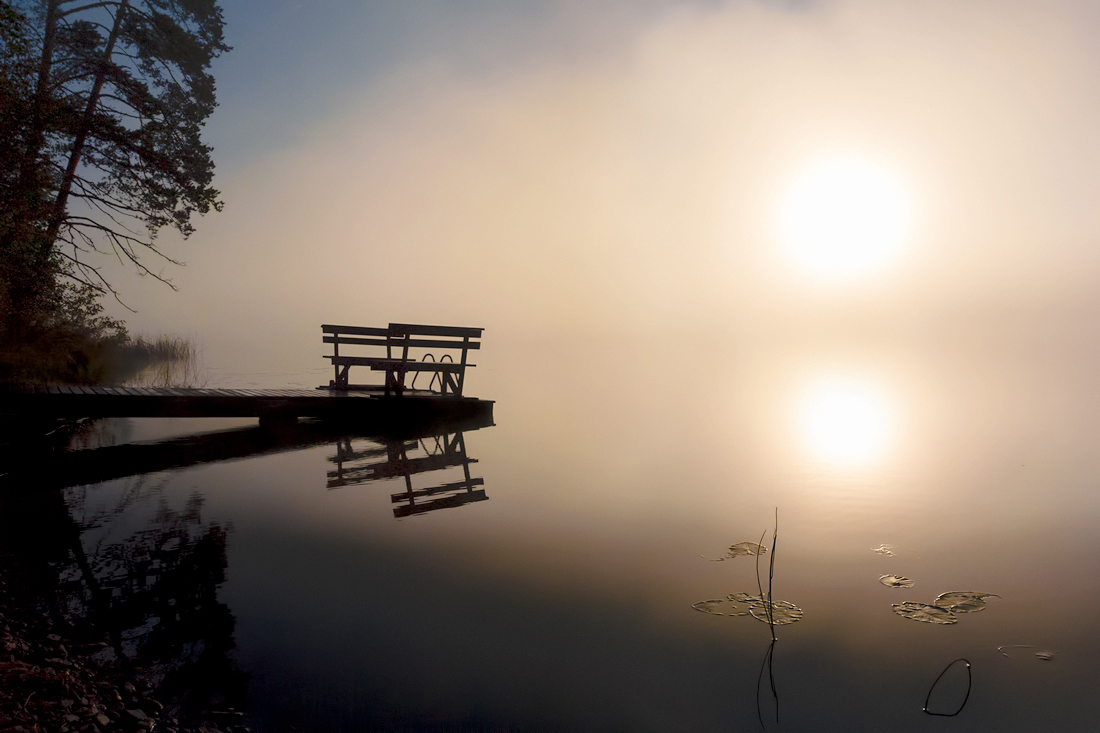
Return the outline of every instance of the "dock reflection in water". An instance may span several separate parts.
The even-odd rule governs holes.
[[[14,601],[49,608],[52,626],[73,649],[95,650],[91,661],[144,668],[161,697],[182,720],[198,721],[245,708],[249,677],[236,663],[236,618],[219,594],[228,570],[227,541],[233,522],[204,519],[205,493],[193,489],[185,499],[165,488],[173,479],[159,472],[336,444],[335,470],[328,473],[328,489],[403,476],[407,490],[392,496],[396,518],[487,500],[482,478],[472,476],[463,432],[484,427],[481,420],[468,420],[458,424],[434,424],[396,436],[360,435],[343,425],[311,422],[275,429],[253,427],[111,446],[110,426],[100,428],[100,447],[66,451],[6,450],[0,466],[0,556],[9,580],[16,581],[23,597]],[[428,486],[413,488],[422,475],[436,479]]]
[[[274,427],[250,427],[184,436],[166,440],[103,446],[86,450],[66,451],[6,451],[0,469],[0,490],[28,482],[40,488],[44,486],[61,487],[89,484],[132,476],[229,460],[287,452],[338,441],[369,436],[385,445],[398,441],[457,434],[461,446],[461,431],[478,429],[493,424],[482,415],[460,421],[438,421],[420,426],[412,426],[394,435],[355,431],[354,425],[317,421]]]

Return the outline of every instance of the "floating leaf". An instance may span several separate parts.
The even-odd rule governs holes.
[[[1022,650],[1029,649],[1035,649],[1036,647],[1032,645],[1003,645],[998,647],[998,651],[1004,656],[1011,659],[1018,659],[1022,658]]]
[[[770,623],[776,625],[784,625],[796,622],[802,618],[803,610],[791,603],[779,600],[770,603],[771,618],[768,617],[769,605],[768,601],[759,601],[752,604],[750,611],[753,617],[765,623]]]
[[[970,591],[954,591],[941,594],[934,600],[934,605],[959,613],[967,613],[980,611],[984,609],[986,605],[985,599],[991,597],[1000,597],[994,594]]]
[[[886,556],[894,556],[894,547],[886,544],[882,544],[877,548],[871,548],[876,553]]]
[[[732,593],[725,599],[720,599],[701,601],[693,605],[695,609],[712,615],[731,616],[746,616],[750,615],[765,623],[769,622],[768,615],[769,603],[758,595],[746,593]],[[793,623],[801,619],[803,615],[803,610],[788,601],[776,600],[771,603],[772,622],[776,625],[783,625]],[[748,610],[739,610],[744,607],[736,604],[748,604]]]
[[[752,556],[768,554],[768,547],[755,543],[747,542],[741,542],[731,546],[728,551],[731,556],[741,555]]]
[[[742,556],[752,556],[763,555],[767,553],[768,547],[752,542],[747,541],[734,544],[728,548],[726,556],[718,558],[703,558],[713,562],[717,562]]]
[[[895,613],[906,618],[926,623],[941,624],[957,624],[957,619],[952,612],[939,606],[913,602],[905,602],[898,604],[893,604],[892,608]]]
[[[906,577],[890,574],[880,576],[879,580],[884,586],[899,588],[908,588],[914,586],[914,581]]]
[[[1016,660],[1030,659],[1033,657],[1043,661],[1051,661],[1055,655],[1052,651],[1041,651],[1030,653],[1025,650],[1032,650],[1038,648],[1033,645],[1016,644],[1018,645],[1004,645],[998,647],[998,651],[1005,657]]]
[[[741,610],[727,599],[715,599],[696,602],[692,607],[696,610],[713,615],[722,616],[747,616],[750,612]]]

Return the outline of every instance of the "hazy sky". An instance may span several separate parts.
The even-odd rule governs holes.
[[[111,276],[137,313],[126,316],[134,332],[195,334],[215,362],[246,344],[271,356],[291,350],[320,354],[320,323],[382,324],[398,320],[482,326],[503,337],[560,332],[607,333],[700,326],[768,332],[784,328],[889,331],[929,319],[1037,318],[1049,311],[1091,314],[1090,296],[1100,279],[1100,141],[1094,129],[1100,116],[1100,5],[1082,0],[822,0],[818,2],[407,2],[227,0],[224,4],[230,53],[216,64],[220,105],[207,126],[226,210],[198,221],[198,231],[186,243],[163,237],[163,249],[188,265],[163,267],[180,292],[120,270]],[[878,274],[842,284],[817,282],[785,260],[778,242],[778,204],[804,169],[831,155],[868,161],[894,178],[913,209],[906,245]]]

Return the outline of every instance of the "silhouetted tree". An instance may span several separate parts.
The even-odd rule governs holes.
[[[35,226],[49,217],[48,193],[53,186],[43,155],[36,159],[27,155],[27,140],[35,87],[35,69],[32,56],[33,39],[27,37],[31,28],[25,16],[10,5],[0,2],[0,310],[6,317],[3,321],[29,321],[32,313],[53,310],[48,300],[53,296],[56,264],[52,261],[44,267],[36,264],[35,251],[41,249],[42,236]]]
[[[209,71],[212,60],[229,48],[223,43],[223,16],[215,0],[0,0],[0,212],[0,301],[7,328],[93,292],[114,291],[99,272],[94,255],[107,253],[130,261],[143,272],[163,280],[144,263],[143,254],[160,253],[154,244],[158,230],[168,225],[186,237],[193,232],[192,215],[221,209],[213,179],[212,151],[200,138],[201,128],[215,107],[215,85]],[[80,283],[76,290],[58,290],[65,281]]]

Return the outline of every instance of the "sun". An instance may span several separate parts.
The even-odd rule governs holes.
[[[780,206],[779,223],[781,238],[787,255],[808,274],[825,280],[847,280],[877,271],[894,259],[905,244],[910,229],[911,209],[909,196],[895,176],[886,169],[866,160],[855,158],[833,158],[820,161],[806,169],[794,180]]]
[[[806,391],[801,406],[801,432],[807,446],[817,458],[836,466],[852,466],[866,464],[881,456],[892,438],[893,422],[886,402],[878,391],[864,383],[851,380],[833,379],[819,382]]]

